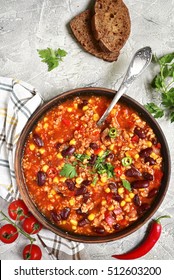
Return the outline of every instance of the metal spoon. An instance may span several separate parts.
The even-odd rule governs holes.
[[[151,48],[148,46],[138,50],[133,57],[128,68],[125,76],[115,96],[110,104],[106,110],[97,123],[98,126],[101,126],[109,114],[110,112],[121,97],[122,95],[126,93],[128,89],[135,80],[146,68],[150,63],[152,58],[152,52]]]

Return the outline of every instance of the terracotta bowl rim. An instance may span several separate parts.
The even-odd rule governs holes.
[[[15,171],[17,184],[22,198],[27,206],[31,212],[45,227],[61,237],[68,239],[68,240],[85,243],[101,243],[115,241],[123,238],[133,233],[143,226],[153,216],[160,206],[167,192],[170,180],[171,170],[171,164],[170,153],[167,141],[163,132],[160,126],[157,122],[147,110],[138,102],[134,99],[127,95],[123,95],[120,100],[121,102],[125,103],[135,109],[147,122],[153,129],[158,138],[162,145],[162,153],[164,160],[164,176],[162,180],[162,186],[158,194],[149,210],[140,218],[131,225],[119,232],[105,236],[90,236],[78,235],[73,233],[67,232],[59,228],[53,224],[38,211],[37,208],[31,199],[28,193],[23,174],[21,166],[21,161],[23,153],[23,148],[25,144],[27,136],[32,129],[35,125],[38,120],[48,111],[57,104],[61,103],[68,98],[72,98],[78,95],[82,96],[86,94],[97,95],[105,95],[111,98],[116,94],[116,91],[102,87],[86,87],[82,88],[78,88],[63,92],[48,101],[36,110],[30,118],[23,129],[19,138],[16,146],[15,159]]]

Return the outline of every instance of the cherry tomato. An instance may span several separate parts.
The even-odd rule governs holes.
[[[39,232],[42,228],[42,224],[32,215],[30,215],[30,216],[26,218],[23,222],[22,226],[23,230],[29,234],[35,234]]]
[[[6,224],[0,228],[0,240],[4,243],[12,243],[16,240],[18,236],[18,232],[16,228],[16,227],[11,224]]]
[[[52,167],[51,167],[49,168],[48,168],[47,172],[46,172],[48,176],[48,177],[53,178],[57,175],[57,171],[56,168]]]
[[[8,213],[10,217],[14,220],[19,219],[21,220],[25,218],[25,217],[28,213],[29,211],[27,207],[24,202],[20,199],[19,199],[17,200],[16,200],[11,203],[10,204],[8,208]]]
[[[34,244],[29,244],[25,246],[23,250],[23,259],[26,260],[40,260],[42,257],[42,252],[39,246],[38,246]]]

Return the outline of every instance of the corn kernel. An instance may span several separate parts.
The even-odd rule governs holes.
[[[62,159],[63,157],[60,152],[59,154],[58,152],[57,157],[58,159]]]
[[[47,129],[49,125],[47,124],[49,123],[45,123],[43,126],[44,129]]]
[[[76,103],[74,103],[74,108],[77,109],[78,108],[78,104]]]
[[[129,192],[129,196],[131,199],[134,198],[135,194],[131,192],[130,194]]]
[[[88,215],[88,219],[89,221],[93,221],[95,217],[95,214],[92,213]]]
[[[50,199],[54,196],[52,194],[48,194],[48,198]]]
[[[121,207],[125,206],[126,202],[125,200],[122,200],[120,204]]]
[[[93,119],[94,121],[98,121],[99,119],[99,115],[97,113],[93,115]]]
[[[111,193],[109,192],[111,191],[109,187],[105,189],[106,194],[107,193]]]
[[[126,151],[125,153],[126,157],[130,157],[130,155],[129,151]]]
[[[53,178],[53,183],[58,183],[59,181],[58,177],[57,176]]]
[[[120,177],[120,179],[125,179],[126,177],[123,173]]]
[[[29,148],[32,152],[35,148],[35,145],[34,144],[30,144],[29,147]]]
[[[102,207],[103,206],[107,204],[107,201],[106,200],[102,200],[101,205],[102,203]]]
[[[109,211],[115,210],[113,209],[115,208],[114,205],[110,205],[108,208]]]
[[[152,147],[152,142],[151,141],[147,141],[146,143],[148,147]]]
[[[129,145],[129,148],[134,148],[134,146],[131,142]]]
[[[78,184],[82,183],[83,179],[84,178],[78,177],[76,179],[76,183]]]
[[[58,180],[61,182],[65,182],[66,181],[66,177],[62,177]]]
[[[88,109],[88,106],[83,106],[82,110],[85,111]]]
[[[72,110],[72,107],[68,107],[67,110],[68,112],[72,112],[73,108]]]
[[[119,195],[124,193],[124,188],[122,187],[120,188],[118,188],[118,193]]]
[[[40,154],[44,154],[45,153],[45,149],[44,148],[40,148],[39,150]]]
[[[62,224],[65,225],[66,223],[65,219],[64,221],[63,219]]]
[[[153,152],[150,154],[150,157],[154,159],[155,161],[158,157],[158,155]]]
[[[45,122],[49,119],[47,117],[44,117],[44,122]]]
[[[125,198],[126,203],[127,202],[131,202],[131,198],[130,197],[126,197],[128,198]]]
[[[51,189],[50,194],[55,195],[56,193],[57,192],[53,189]]]
[[[77,228],[78,227],[73,225],[72,228],[72,230],[76,230]]]
[[[114,150],[114,144],[111,144],[109,147],[110,150]]]
[[[116,109],[112,109],[111,114],[112,116],[116,115],[116,111],[117,113]]]
[[[86,150],[86,155],[91,156],[91,152],[88,150]]]
[[[76,220],[72,219],[71,218],[70,222],[72,225],[77,226],[78,222]]]
[[[48,169],[50,167],[48,165],[44,165],[42,168],[42,169],[45,173]]]
[[[75,200],[76,199],[72,198],[69,200],[69,203],[72,207],[75,203]]]
[[[134,158],[136,161],[139,157],[139,154],[135,154]]]
[[[107,176],[101,176],[100,181],[101,179],[102,184],[103,183],[107,182]]]
[[[102,157],[101,156],[103,155],[104,151],[105,150],[101,150],[98,154],[98,156]]]
[[[76,144],[76,140],[75,139],[71,139],[73,140],[70,140],[69,144],[71,145],[75,145]]]

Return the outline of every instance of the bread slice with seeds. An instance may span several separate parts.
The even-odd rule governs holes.
[[[105,51],[116,52],[120,51],[126,42],[130,34],[131,28],[131,22],[129,13],[128,9],[122,0],[96,0],[94,7],[94,15],[92,19],[92,27],[95,39],[99,42],[100,47]]]
[[[90,10],[86,10],[72,19],[70,22],[70,26],[73,33],[77,40],[86,51],[95,56],[102,59],[110,62],[115,61],[116,61],[119,55],[119,51],[115,51],[114,53],[110,52],[106,52],[101,49],[97,40],[94,38],[91,26],[91,21],[92,15]]]

